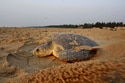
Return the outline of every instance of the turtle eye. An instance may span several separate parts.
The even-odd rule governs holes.
[[[36,49],[36,52],[39,52],[39,49]]]

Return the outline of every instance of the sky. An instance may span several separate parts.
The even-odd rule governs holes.
[[[87,23],[106,22],[121,22],[125,23],[125,0],[0,0],[0,26],[11,26],[15,27],[34,26],[41,26],[50,25],[69,24],[82,24]]]

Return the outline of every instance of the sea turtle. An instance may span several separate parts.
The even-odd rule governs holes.
[[[97,50],[98,49],[93,47],[96,46],[98,46],[98,44],[92,40],[88,38],[77,34],[71,33],[59,33],[54,35],[53,35],[50,40],[51,41],[48,41],[42,45],[41,45],[37,47],[33,50],[33,54],[38,56],[42,57],[50,55],[53,55],[63,61],[71,62],[75,61],[79,61],[88,59],[95,55],[95,54]]]

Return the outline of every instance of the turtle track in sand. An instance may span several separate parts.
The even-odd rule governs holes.
[[[70,83],[68,82],[75,83],[73,82],[84,83],[82,82],[91,83],[97,83],[95,82],[104,83],[124,83],[125,81],[125,65],[124,67],[125,59],[125,50],[124,52],[125,46],[125,42],[116,42],[118,43],[113,43],[101,46],[101,48],[97,54],[94,58],[88,61],[84,61],[76,63],[63,65],[54,67],[51,67],[46,69],[40,70],[34,73],[26,75],[27,76],[22,76],[21,78],[17,79],[14,80],[14,83],[24,83],[22,82],[29,83],[34,83],[41,82],[46,83],[61,82],[65,82]]]
[[[18,49],[16,53],[12,54],[8,54],[7,57],[7,62],[12,65],[18,68],[18,69],[22,69],[26,72],[29,73],[40,70],[40,69],[44,69],[52,66],[56,66],[61,64],[64,62],[59,61],[59,60],[52,56],[49,56],[42,58],[32,55],[32,51],[31,53],[32,49],[37,45],[26,42],[25,44]]]

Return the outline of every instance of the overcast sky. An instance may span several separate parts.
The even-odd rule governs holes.
[[[94,23],[98,21],[101,22],[123,22],[125,23],[125,0],[0,0],[0,26],[41,26],[45,25],[62,24],[77,24],[90,23]]]

